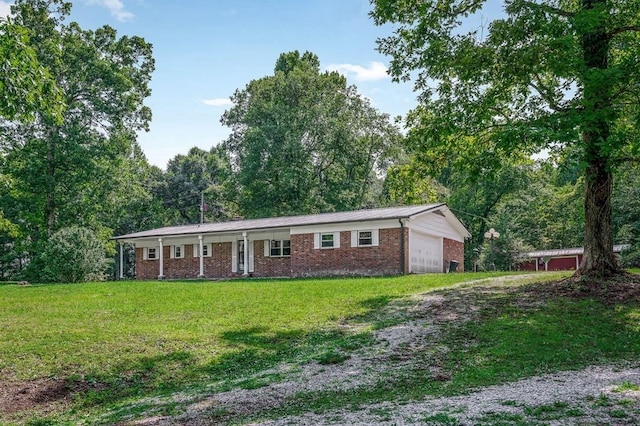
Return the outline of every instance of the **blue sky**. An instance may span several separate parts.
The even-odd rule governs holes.
[[[272,74],[275,62],[280,53],[296,50],[312,52],[319,56],[322,69],[337,69],[347,76],[349,83],[357,86],[360,93],[370,98],[375,108],[393,116],[404,114],[415,105],[415,97],[410,84],[392,83],[385,70],[390,59],[376,52],[376,38],[390,34],[390,27],[376,27],[368,16],[371,6],[367,0],[74,0],[71,18],[87,30],[106,24],[117,29],[119,35],[139,35],[152,43],[156,69],[151,82],[152,94],[145,102],[154,111],[150,132],[140,134],[138,140],[150,163],[165,168],[168,160],[179,154],[185,154],[193,146],[208,149],[224,140],[230,131],[219,123],[220,115],[230,106],[229,97],[236,89],[243,88],[251,80]],[[6,13],[8,1],[0,1],[0,14]]]

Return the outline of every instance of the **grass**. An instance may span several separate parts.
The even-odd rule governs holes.
[[[299,395],[298,400],[290,404],[289,414],[299,414],[305,411],[319,411],[333,407],[394,400],[418,400],[430,395],[443,396],[463,394],[473,389],[512,381],[522,378],[565,370],[578,370],[588,366],[637,360],[640,356],[640,305],[624,304],[612,307],[594,299],[578,300],[551,297],[544,304],[522,305],[523,291],[512,293],[500,293],[477,297],[476,302],[484,307],[477,320],[451,326],[438,342],[448,348],[444,356],[427,350],[410,353],[414,368],[405,368],[400,376],[382,379],[377,385],[357,390],[308,393]],[[451,380],[434,380],[426,366],[433,365],[434,358]],[[537,407],[528,415],[540,417],[545,411],[562,411],[560,405],[550,407]],[[561,412],[559,416],[571,416],[576,412]],[[624,389],[633,389],[633,384],[622,384]]]
[[[168,393],[200,383],[218,383],[220,389],[231,386],[237,381],[247,381],[247,376],[285,362],[303,363],[318,360],[329,364],[343,361],[347,356],[343,352],[365,344],[370,336],[365,332],[345,335],[337,325],[346,318],[365,315],[394,299],[471,279],[469,274],[442,275],[358,279],[258,280],[215,282],[131,282],[17,286],[0,286],[0,305],[3,309],[0,319],[0,369],[5,380],[26,381],[45,377],[62,379],[84,390],[76,398],[80,405],[91,406],[115,403],[124,398]],[[496,274],[481,274],[472,277],[488,277]]]
[[[218,392],[235,388],[256,389],[284,379],[284,373],[275,368],[285,363],[296,367],[312,362],[329,367],[347,361],[353,352],[373,344],[372,330],[403,322],[402,308],[412,295],[452,286],[459,282],[499,275],[495,274],[455,274],[399,277],[304,280],[258,280],[219,282],[132,282],[37,286],[1,286],[0,347],[0,370],[5,380],[26,382],[47,377],[63,380],[78,392],[67,412],[52,415],[41,424],[63,424],[87,417],[111,424],[143,414],[179,414],[183,408],[173,401],[164,405],[143,403],[145,398],[184,392]],[[545,303],[522,303],[522,291],[477,295],[477,320],[446,326],[438,344],[449,349],[440,354],[427,350],[409,354],[413,362],[398,374],[380,378],[380,383],[347,391],[322,391],[299,394],[284,406],[258,414],[262,418],[356,406],[374,402],[418,399],[428,395],[455,395],[475,388],[559,370],[583,368],[588,365],[638,359],[640,355],[640,307],[630,304],[607,306],[593,299],[575,300],[550,297]],[[528,417],[536,420],[571,414],[570,408],[560,406],[531,408]],[[436,360],[449,380],[433,380],[427,367]],[[435,415],[424,420],[431,424],[455,424],[453,417]],[[217,408],[208,413],[212,418],[228,420],[230,414]],[[557,279],[560,274],[541,274],[528,281]],[[635,390],[632,383],[621,383],[620,390]],[[623,415],[624,409],[613,407],[612,417]]]

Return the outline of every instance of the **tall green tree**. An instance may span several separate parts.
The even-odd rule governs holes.
[[[171,224],[188,224],[200,222],[201,218],[208,222],[232,219],[236,212],[230,158],[222,146],[215,146],[209,152],[196,147],[190,149],[187,155],[178,155],[169,161],[166,171],[161,178],[161,183],[156,189],[156,196],[161,200],[164,207],[169,215],[168,219]],[[201,204],[204,199],[204,211],[201,212]]]
[[[64,108],[61,120],[56,120],[41,111],[36,112],[33,121],[26,123],[5,120],[0,129],[5,170],[14,183],[14,196],[10,202],[15,215],[19,216],[31,241],[43,241],[61,226],[86,225],[100,212],[110,185],[112,174],[117,172],[112,166],[121,158],[131,155],[136,131],[147,129],[152,113],[142,102],[151,93],[148,86],[154,66],[150,44],[139,37],[117,37],[114,28],[104,26],[94,31],[84,30],[76,23],[65,24],[64,19],[70,12],[70,3],[59,0],[18,0],[12,7],[15,24],[27,30],[30,46],[35,53],[38,62],[48,70],[61,94]]]
[[[235,176],[239,185],[239,205],[242,213],[250,217],[308,213],[324,211],[355,209],[372,204],[371,190],[378,182],[378,174],[383,173],[400,136],[399,131],[389,121],[389,117],[373,109],[366,99],[359,95],[355,87],[347,85],[345,77],[335,72],[321,72],[318,57],[308,52],[301,55],[298,51],[281,54],[276,63],[273,75],[251,81],[244,89],[236,91],[232,98],[234,106],[223,115],[221,122],[233,130],[225,144],[234,162]]]
[[[11,120],[32,120],[36,111],[47,113],[54,119],[60,119],[63,105],[60,92],[54,79],[46,67],[42,66],[38,60],[37,53],[31,44],[28,29],[14,23],[12,17],[0,18],[0,94],[0,117]]]
[[[39,63],[35,50],[29,43],[29,34],[27,29],[15,24],[11,17],[0,18],[0,94],[0,117],[7,120],[28,121],[33,120],[36,110],[46,114],[54,120],[60,121],[63,107],[61,95],[54,80],[48,70]],[[17,226],[5,217],[4,211],[0,208],[0,233],[4,233],[13,238],[17,237]],[[0,163],[0,183],[3,191],[9,191],[11,179],[2,173],[3,168]],[[5,274],[0,273],[0,277]]]
[[[81,226],[89,228],[105,242],[115,229],[141,229],[143,208],[126,210],[125,206],[136,207],[149,200],[145,176],[148,165],[135,141],[137,131],[147,128],[151,113],[142,103],[150,93],[148,85],[154,67],[150,45],[139,37],[117,37],[115,30],[107,26],[91,31],[83,30],[77,23],[65,23],[72,4],[59,0],[18,0],[12,7],[11,24],[20,30],[19,44],[26,49],[21,53],[41,68],[30,74],[36,87],[33,100],[25,99],[28,112],[5,114],[0,121],[0,174],[3,190],[0,194],[4,215],[14,226],[1,231],[3,275],[13,275],[28,264],[37,272],[37,255],[41,254],[49,237],[62,227]],[[36,94],[52,93],[40,99]],[[104,247],[113,250],[112,242]]]
[[[557,152],[572,152],[578,159],[584,173],[585,255],[578,274],[587,277],[607,277],[621,272],[612,248],[613,240],[611,199],[614,169],[622,158],[637,157],[639,143],[630,129],[637,129],[640,117],[637,90],[640,80],[640,18],[637,13],[640,3],[636,0],[547,0],[543,1],[513,0],[503,2],[504,15],[492,21],[487,28],[469,27],[469,20],[482,14],[489,2],[480,0],[374,0],[372,16],[377,24],[393,23],[397,26],[392,35],[379,41],[379,50],[393,58],[390,70],[395,79],[407,80],[416,75],[415,87],[420,93],[421,106],[413,113],[411,124],[421,128],[426,147],[448,144],[453,149],[464,148],[465,136],[473,135],[486,153],[482,158],[491,164],[491,155],[500,152],[533,153],[545,148]]]

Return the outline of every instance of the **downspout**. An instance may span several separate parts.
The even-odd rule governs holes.
[[[400,227],[401,231],[400,240],[400,267],[401,275],[405,275],[406,274],[405,267],[405,225],[403,219],[399,219]]]
[[[119,243],[119,249],[120,247],[119,254],[119,279],[122,280],[124,279],[124,269],[123,265],[124,253],[123,255],[124,248],[124,244],[121,240]]]

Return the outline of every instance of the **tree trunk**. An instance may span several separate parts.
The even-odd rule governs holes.
[[[46,142],[47,146],[46,157],[46,187],[47,191],[44,209],[44,217],[46,228],[46,237],[50,238],[54,231],[56,219],[56,201],[55,197],[56,183],[56,161],[55,154],[56,142],[54,138],[53,132],[49,132],[49,137]]]
[[[584,205],[585,213],[584,254],[582,263],[576,274],[582,276],[604,278],[621,272],[613,249],[612,212],[611,198],[613,183],[611,157],[608,146],[608,141],[610,134],[610,125],[615,115],[612,107],[611,94],[611,80],[607,75],[610,42],[605,19],[601,19],[598,26],[589,26],[582,35],[582,45],[585,68],[582,78],[584,93],[583,105],[584,109],[582,137],[587,168],[585,178],[585,196]],[[593,10],[604,6],[605,0],[582,0],[583,10]]]
[[[587,169],[585,188],[585,200],[584,204],[585,214],[584,249],[583,259],[578,274],[583,276],[603,278],[612,276],[621,271],[613,250],[612,211],[611,199],[613,178],[611,172],[603,162],[593,162]]]

